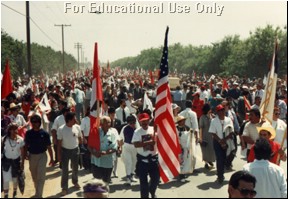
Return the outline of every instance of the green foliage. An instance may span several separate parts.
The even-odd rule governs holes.
[[[27,73],[28,68],[27,59],[27,44],[23,42],[14,39],[2,30],[1,33],[1,69],[2,73],[3,73],[6,60],[8,59],[11,72],[14,80],[19,76],[22,76],[24,71]],[[51,74],[59,72],[63,72],[62,56],[62,52],[53,50],[50,46],[42,46],[36,43],[31,43],[31,56],[32,74],[36,76],[42,74],[42,70],[45,73]],[[77,66],[77,62],[75,58],[71,55],[65,53],[65,65],[66,71],[73,70]]]
[[[264,28],[257,28],[254,32],[250,32],[250,36],[245,39],[240,39],[239,35],[229,36],[224,37],[221,41],[216,42],[208,46],[191,46],[193,45],[184,46],[179,43],[174,44],[169,46],[169,65],[171,72],[177,67],[177,71],[188,74],[192,74],[193,69],[198,74],[220,74],[224,76],[228,76],[235,75],[249,77],[263,77],[267,72],[272,58],[276,36],[280,40],[279,51],[279,70],[280,77],[287,72],[287,28],[273,27],[272,25],[268,25]],[[118,66],[125,68],[130,68],[135,69],[136,67],[143,68],[147,70],[157,68],[159,67],[160,60],[162,53],[162,47],[152,48],[142,51],[138,56],[123,58],[111,63],[112,68]]]

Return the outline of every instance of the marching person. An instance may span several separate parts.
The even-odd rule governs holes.
[[[32,124],[32,129],[27,131],[25,139],[25,156],[28,156],[29,160],[29,167],[34,184],[36,193],[35,192],[35,197],[40,198],[42,198],[46,174],[47,156],[46,151],[48,150],[50,158],[50,163],[48,164],[53,164],[54,160],[53,158],[53,154],[51,146],[51,142],[49,133],[40,128],[41,126],[41,117],[38,115],[34,115],[30,117],[31,126]],[[28,150],[29,154],[26,154]]]
[[[192,109],[192,101],[188,100],[186,102],[186,109],[179,114],[180,115],[186,118],[185,123],[185,125],[189,127],[193,135],[192,137],[191,135],[192,152],[191,150],[192,158],[192,173],[195,169],[196,163],[196,144],[198,141],[198,134],[199,130],[198,125],[197,115]]]
[[[160,176],[159,171],[158,158],[158,154],[155,140],[156,140],[154,133],[154,128],[149,125],[150,116],[146,113],[139,114],[139,120],[141,127],[136,130],[134,134],[131,142],[133,143],[137,150],[137,155],[136,174],[139,178],[140,182],[140,188],[141,198],[149,198],[149,191],[152,197],[153,198],[157,198],[155,194],[159,183]],[[147,180],[148,174],[150,177],[150,183],[148,183],[148,178]]]
[[[62,167],[61,186],[62,190],[61,195],[63,196],[67,195],[68,187],[69,168],[68,166],[69,160],[71,160],[72,170],[72,184],[73,182],[75,188],[80,189],[80,185],[78,183],[78,172],[79,150],[79,144],[82,144],[82,135],[80,126],[76,123],[76,114],[72,112],[68,112],[65,116],[65,120],[66,124],[60,127],[59,128],[57,132],[57,138],[58,142],[57,146],[58,152],[58,161],[61,163]]]
[[[136,119],[134,116],[130,115],[127,119],[128,125],[123,128],[120,134],[120,139],[121,139],[120,143],[121,147],[123,144],[123,148],[122,157],[125,167],[126,173],[126,184],[131,185],[131,182],[136,182],[136,180],[133,175],[136,167],[136,163],[137,161],[136,157],[137,153],[136,149],[132,143],[132,139],[136,128]]]
[[[218,105],[216,108],[217,116],[211,122],[209,130],[209,133],[211,133],[213,137],[213,143],[216,157],[217,177],[218,175],[217,182],[221,184],[222,184],[225,178],[224,177],[224,173],[226,161],[227,151],[230,147],[229,147],[228,143],[233,143],[232,136],[234,131],[233,124],[232,120],[229,118],[225,116],[225,109],[222,105]],[[225,130],[228,129],[227,131]]]
[[[15,123],[10,123],[8,126],[7,131],[7,135],[3,138],[2,145],[2,152],[4,156],[1,163],[3,172],[3,182],[4,194],[4,198],[8,198],[9,186],[9,182],[13,181],[13,197],[14,199],[17,195],[18,179],[17,179],[20,170],[24,171],[24,162],[25,158],[24,151],[24,146],[25,144],[23,138],[18,135],[18,125]]]
[[[102,116],[100,120],[99,137],[100,135],[100,150],[96,152],[96,149],[89,147],[88,148],[90,151],[92,156],[91,157],[91,166],[93,177],[100,180],[103,180],[105,184],[108,188],[109,191],[109,189],[108,185],[111,180],[111,176],[113,168],[113,155],[117,150],[117,139],[115,136],[112,128],[110,128],[111,124],[111,120],[110,117],[106,116]]]
[[[191,148],[191,136],[190,129],[189,127],[185,125],[185,122],[186,118],[182,116],[178,116],[177,119],[177,125],[176,127],[179,139],[179,141],[181,148],[180,161],[181,173],[179,176],[179,181],[184,182],[185,182],[186,174],[192,173],[192,167]]]
[[[203,114],[200,118],[199,123],[200,133],[199,137],[199,141],[201,148],[203,161],[205,162],[205,169],[209,169],[213,167],[214,166],[213,161],[214,163],[216,159],[213,144],[213,139],[210,133],[209,134],[209,129],[212,118],[212,112],[211,108],[209,104],[205,104],[203,107],[202,112],[203,110]]]

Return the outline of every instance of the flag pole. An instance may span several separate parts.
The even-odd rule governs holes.
[[[282,139],[281,146],[280,148],[282,149],[285,141],[287,138],[287,125],[285,131],[285,132]],[[277,155],[277,159],[276,163],[279,164],[280,164],[280,154]]]

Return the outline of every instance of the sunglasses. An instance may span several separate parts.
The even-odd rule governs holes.
[[[258,193],[254,190],[251,190],[243,188],[244,189],[239,189],[238,187],[239,192],[240,190],[241,195],[245,196],[250,195],[254,196]]]
[[[40,121],[31,121],[31,123],[40,123]]]
[[[280,113],[274,113],[274,115],[280,115]]]

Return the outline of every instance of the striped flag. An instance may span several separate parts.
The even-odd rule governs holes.
[[[100,116],[100,110],[101,112],[100,104],[103,100],[102,88],[100,76],[100,68],[98,64],[98,46],[95,42],[94,59],[93,73],[92,86],[92,92],[90,104],[90,131],[88,141],[88,146],[97,150],[98,152],[100,149],[100,138],[99,134]]]
[[[278,67],[278,42],[276,41],[273,55],[271,65],[270,63],[269,72],[267,78],[267,85],[266,83],[264,94],[261,102],[260,109],[261,114],[261,118],[264,119],[272,124],[273,119],[273,115],[276,92]]]
[[[169,85],[168,82],[168,71],[169,73],[168,64],[168,48],[167,43],[169,27],[168,26],[166,30],[165,41],[163,51],[163,55],[161,61],[160,68],[160,72],[157,90],[156,104],[155,117],[155,125],[157,125],[157,145],[159,153],[159,166],[161,179],[165,183],[169,182],[171,179],[179,175],[180,171],[180,165],[179,161],[180,147],[173,117],[172,108],[172,103]]]

